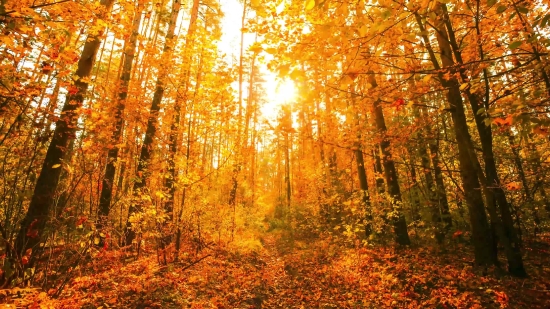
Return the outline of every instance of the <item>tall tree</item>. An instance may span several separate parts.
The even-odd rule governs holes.
[[[109,150],[107,156],[107,162],[102,182],[102,187],[100,195],[99,208],[99,222],[104,222],[109,214],[112,198],[117,162],[119,154],[121,139],[123,133],[125,101],[127,99],[129,86],[138,38],[145,3],[141,0],[138,1],[134,10],[134,15],[131,32],[129,40],[125,42],[124,51],[124,56],[122,62],[122,72],[120,78],[120,84],[118,92],[117,104],[114,115],[115,125],[112,140],[112,146]]]
[[[455,132],[459,154],[460,172],[465,198],[469,208],[470,222],[472,230],[472,238],[474,246],[475,260],[477,265],[486,266],[496,263],[496,252],[493,250],[491,233],[485,210],[483,197],[479,188],[480,184],[473,159],[470,155],[472,141],[469,132],[460,90],[460,86],[456,78],[445,80],[441,74],[440,78],[442,86],[447,89],[446,98],[449,104]],[[454,64],[452,57],[452,52],[450,46],[444,32],[439,28],[436,32],[436,36],[440,49],[440,58],[444,68],[452,68]],[[435,69],[441,69],[435,53],[432,48],[428,36],[423,34],[423,40],[431,61]],[[417,24],[421,31],[425,31],[420,15],[416,15]]]
[[[180,0],[173,0],[168,27],[162,54],[164,61],[161,65],[157,79],[148,119],[145,136],[141,148],[137,170],[138,175],[140,179],[134,183],[134,194],[144,194],[143,190],[146,186],[149,172],[149,164],[152,156],[154,139],[156,135],[160,109],[165,89],[165,84],[167,80],[168,70],[171,62],[173,49],[176,25],[181,5]],[[131,245],[136,236],[130,218],[140,208],[133,204],[129,207],[128,216],[129,218],[126,227],[126,232],[125,245]]]
[[[378,131],[382,136],[382,140],[380,143],[380,147],[382,156],[382,163],[384,167],[384,174],[393,209],[391,215],[394,228],[395,238],[396,242],[401,245],[406,245],[410,244],[410,239],[408,234],[408,230],[405,217],[401,210],[402,206],[402,200],[396,168],[389,149],[390,145],[390,141],[386,135],[387,131],[380,98],[373,101],[373,111],[376,127]],[[373,70],[369,71],[368,81],[371,89],[375,89],[378,85],[374,75]]]
[[[94,62],[102,40],[102,30],[89,36],[84,45],[75,75],[74,91],[67,96],[61,112],[61,116],[58,120],[41,169],[27,213],[23,220],[15,242],[15,255],[21,258],[28,249],[32,249],[31,262],[26,265],[31,265],[40,250],[39,242],[43,241],[42,237],[47,223],[49,214],[55,202],[55,196],[58,186],[63,163],[63,159],[70,144],[76,137],[76,129],[79,116],[78,110],[82,105],[88,88],[90,75],[94,66]],[[101,0],[98,15],[104,18],[111,10],[114,0]]]

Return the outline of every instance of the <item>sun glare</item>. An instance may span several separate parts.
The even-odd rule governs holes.
[[[297,92],[296,88],[294,84],[291,80],[287,79],[280,79],[273,76],[269,76],[270,74],[267,75],[265,85],[267,96],[266,95],[267,101],[263,106],[262,109],[262,114],[267,118],[271,119],[275,119],[279,112],[282,105],[288,104],[292,104],[296,97]]]

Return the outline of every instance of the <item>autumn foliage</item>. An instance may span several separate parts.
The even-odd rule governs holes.
[[[550,70],[550,18],[548,1],[362,0],[223,0],[118,0],[0,1],[0,302],[38,308],[548,308],[550,244],[549,147]]]

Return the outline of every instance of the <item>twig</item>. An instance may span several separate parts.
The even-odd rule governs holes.
[[[27,8],[34,9],[48,6],[57,5],[55,4],[60,4],[62,3],[72,1],[70,0],[62,0],[55,2],[51,3],[47,3],[38,5],[31,6]],[[0,14],[0,16],[7,16],[17,11],[15,10],[11,10],[13,11],[6,12],[2,14]]]
[[[180,271],[184,271],[188,269],[197,264],[208,257],[213,256],[210,254],[208,254],[204,256],[195,261],[180,269]]]

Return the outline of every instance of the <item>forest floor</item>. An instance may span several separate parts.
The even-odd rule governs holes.
[[[245,254],[205,249],[187,261],[160,268],[155,256],[127,263],[117,254],[104,252],[92,260],[88,269],[68,282],[58,298],[51,298],[47,292],[26,289],[3,291],[4,301],[20,308],[268,308],[523,308],[550,308],[550,254],[545,250],[527,251],[526,262],[531,277],[522,279],[500,276],[492,270],[484,277],[472,270],[470,248],[453,248],[452,252],[463,252],[463,256],[455,254],[449,254],[418,248],[396,250],[389,248],[343,248],[327,241],[292,241],[278,233],[269,233],[262,239],[263,249]],[[5,305],[1,308],[14,308]]]

